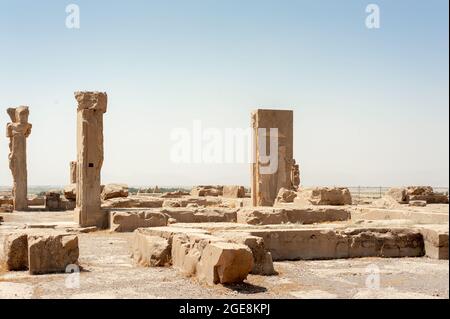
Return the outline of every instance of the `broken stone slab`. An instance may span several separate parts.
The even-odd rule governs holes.
[[[146,235],[145,233],[137,232],[133,235],[132,244],[132,257],[136,263],[140,265],[145,267],[166,266],[170,265],[171,261],[171,246],[168,240],[164,238],[157,236]]]
[[[284,209],[279,208],[263,207],[253,207],[251,208],[244,208],[240,209],[237,213],[237,221],[238,223],[254,225],[258,225],[281,224],[288,223],[288,217]]]
[[[408,201],[408,196],[407,192],[405,188],[390,188],[386,194],[385,196],[389,196],[395,200],[396,202],[401,204],[409,202]]]
[[[149,227],[166,226],[168,222],[168,216],[160,212],[154,211],[110,211],[110,230],[116,232],[132,232],[138,228],[145,227]]]
[[[128,189],[128,185],[124,184],[111,183],[113,184],[108,184],[104,186],[102,190],[101,195],[102,200],[105,200],[115,198],[124,197],[128,197],[129,193]]]
[[[76,201],[72,199],[70,199],[62,198],[60,204],[60,209],[64,211],[69,210],[74,210],[76,207]]]
[[[245,197],[245,188],[244,186],[234,185],[227,185],[223,186],[223,195],[221,196],[228,198],[241,198]]]
[[[449,260],[449,231],[448,224],[443,225],[423,225],[417,226],[424,239],[425,251],[425,255],[430,258],[437,259],[442,259]]]
[[[179,223],[210,222],[236,222],[237,209],[215,208],[165,208],[160,211],[165,214]]]
[[[204,230],[188,228],[179,228],[171,226],[167,227],[141,228],[134,232],[133,256],[137,262],[143,265],[156,265],[164,260],[164,264],[168,264],[167,255],[163,254],[163,257],[157,253],[162,250],[165,251],[170,247],[170,255],[169,259],[174,267],[180,271],[185,275],[197,277],[198,280],[209,284],[242,282],[253,268],[253,256],[251,251],[246,245],[227,242],[224,238],[220,238],[212,235]],[[164,247],[164,249],[155,249],[155,246]]]
[[[389,220],[400,219],[409,220],[419,224],[430,224],[449,223],[449,216],[448,212],[444,213],[443,212],[425,211],[419,211],[419,208],[414,207],[408,207],[408,210],[404,209],[387,209],[367,207],[352,208],[352,218],[358,219],[373,220]]]
[[[52,190],[45,193],[44,201],[46,210],[51,211],[60,211],[61,209],[61,196],[60,192],[56,190]]]
[[[14,233],[10,234],[0,234],[0,269],[3,269],[7,271],[17,271],[24,270],[28,269],[28,235],[25,233]]]
[[[352,205],[352,199],[351,194],[348,188],[340,187],[335,187],[331,188],[325,187],[316,187],[316,188],[300,190],[297,194],[297,196],[294,200],[294,203],[301,205]]]
[[[271,254],[265,247],[263,238],[251,235],[247,233],[243,232],[223,231],[225,232],[214,233],[214,235],[227,240],[227,241],[245,245],[251,249],[254,261],[254,265],[251,273],[258,275],[267,275],[267,276],[276,274],[274,269],[273,262]]]
[[[191,195],[189,194],[191,193],[179,190],[178,191],[168,192],[163,193],[160,197],[163,198],[179,198],[184,196]]]
[[[240,283],[244,280],[253,268],[253,257],[249,248],[245,245],[225,242],[221,239],[207,234],[193,234],[189,235],[183,234],[178,234],[174,236],[172,243],[172,258],[173,266],[179,270],[185,275],[190,276],[195,276],[199,281],[212,285],[220,283],[223,284]]]
[[[424,245],[422,236],[419,231],[412,230],[401,228],[371,228],[337,229],[331,228],[276,229],[246,230],[249,234],[263,238],[265,246],[271,252],[273,260],[324,259],[331,259],[365,257],[418,257],[424,255]]]
[[[125,198],[121,197],[113,198],[103,201],[102,208],[108,209],[113,208],[158,208],[163,206],[164,199],[155,197],[137,196],[130,196]]]
[[[288,223],[301,224],[309,224],[340,221],[345,221],[351,219],[351,214],[349,210],[341,207],[317,206],[308,206],[310,207],[298,208],[272,208],[266,207],[244,208],[240,209],[237,213],[237,222],[242,224],[259,225],[284,224]]]
[[[449,199],[448,195],[444,194],[440,194],[434,193],[434,194],[414,195],[409,195],[409,201],[424,201],[428,204],[447,204],[449,203]]]
[[[408,196],[415,195],[430,195],[434,194],[434,191],[432,187],[430,186],[410,186],[406,187],[406,192]]]
[[[410,200],[409,202],[409,206],[423,207],[427,206],[427,202],[423,200]]]
[[[246,245],[240,244],[221,242],[209,243],[206,247],[205,247],[198,263],[196,271],[198,279],[211,285],[220,283],[221,284],[226,284],[239,283],[246,279],[248,275],[253,268],[253,258],[252,253]]]
[[[60,234],[62,235],[28,235],[28,268],[31,275],[64,272],[65,272],[68,265],[77,264],[79,255],[78,238],[76,235]]]
[[[66,199],[70,199],[75,200],[76,198],[76,184],[70,184],[66,186],[65,187],[63,191],[64,195]]]
[[[10,213],[14,211],[14,209],[12,204],[4,204],[0,205],[0,212],[6,213]]]
[[[172,200],[164,200],[162,207],[181,207],[181,205],[180,201]]]
[[[283,188],[282,187],[279,191],[275,201],[275,203],[292,203],[297,196],[297,193],[294,191],[289,189]]]
[[[32,195],[28,197],[28,206],[44,206],[45,204],[45,200],[43,196],[33,195]]]
[[[202,196],[222,196],[223,194],[223,186],[202,185],[201,185],[193,187],[190,193],[191,196],[201,197]]]

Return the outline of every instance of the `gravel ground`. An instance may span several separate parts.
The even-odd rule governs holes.
[[[288,261],[275,263],[275,268],[280,274],[276,276],[258,276],[250,275],[245,283],[239,285],[210,287],[199,284],[193,278],[185,278],[172,268],[144,268],[135,266],[130,257],[129,241],[132,234],[121,233],[98,232],[80,235],[80,263],[82,270],[79,276],[79,288],[77,278],[66,274],[32,276],[25,272],[0,273],[0,298],[449,298],[449,261],[424,258],[407,258],[393,259],[371,258],[319,261]]]

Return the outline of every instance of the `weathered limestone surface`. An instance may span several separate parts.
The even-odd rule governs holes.
[[[166,226],[169,220],[173,223],[195,223],[218,222],[236,222],[236,209],[212,208],[201,209],[195,208],[162,208],[164,209],[138,210],[134,209],[117,211],[110,211],[110,227],[111,231],[122,232],[131,232],[138,228],[147,227]]]
[[[139,196],[130,196],[126,197],[121,197],[113,198],[103,201],[101,207],[106,209],[117,208],[158,208],[163,206],[164,199],[155,197]]]
[[[76,200],[76,184],[74,183],[66,186],[65,187],[63,191],[64,195],[66,199]]]
[[[415,223],[432,224],[449,223],[449,213],[434,212],[414,210],[396,209],[386,209],[366,207],[361,207],[352,209],[352,218],[356,219],[375,220],[385,220],[400,219],[413,221]]]
[[[246,279],[248,274],[253,268],[253,258],[252,253],[246,245],[240,244],[221,242],[217,242],[207,245],[205,248],[198,263],[196,271],[198,279],[209,284],[222,284],[239,283]]]
[[[128,197],[129,194],[128,189],[128,185],[124,184],[108,184],[106,185],[105,185],[102,191],[101,196],[102,200],[106,200],[108,199],[122,197]]]
[[[70,178],[69,180],[70,184],[76,184],[77,178],[77,162],[75,161],[71,161],[70,164]]]
[[[386,196],[389,196],[396,200],[397,202],[401,204],[409,202],[408,201],[408,196],[405,188],[390,188],[386,194]]]
[[[163,198],[179,198],[187,195],[191,195],[189,194],[191,193],[179,190],[177,191],[163,193],[160,197]]]
[[[223,192],[223,186],[202,185],[201,185],[193,187],[190,193],[191,196],[222,196]]]
[[[20,211],[27,210],[28,206],[27,193],[27,175],[26,140],[31,133],[32,124],[28,123],[29,109],[27,106],[21,106],[16,108],[8,108],[7,112],[11,119],[11,122],[7,124],[6,135],[10,139],[9,146],[10,153],[8,157],[9,161],[9,167],[12,173],[13,179],[13,188],[12,192],[14,209]]]
[[[449,199],[448,195],[442,194],[438,194],[434,193],[434,194],[414,195],[408,195],[409,199],[409,201],[424,201],[429,204],[447,204],[449,203]]]
[[[424,201],[429,204],[449,204],[449,199],[447,194],[435,193],[431,186],[409,186],[405,188],[392,188],[387,192],[386,196],[389,196],[395,199],[397,202],[402,204],[407,203],[410,201]]]
[[[423,225],[419,226],[419,229],[424,238],[425,252],[428,257],[435,259],[449,259],[449,231],[448,224],[444,225]]]
[[[57,211],[61,210],[61,194],[57,191],[49,191],[45,193],[44,202],[44,203],[46,210],[51,211]]]
[[[408,196],[413,195],[430,195],[434,194],[434,191],[432,187],[430,186],[409,186],[406,188],[406,192]]]
[[[341,221],[349,220],[351,217],[350,211],[342,207],[310,206],[311,207],[297,208],[273,208],[265,207],[243,208],[237,212],[237,223],[256,225],[285,224],[287,223],[300,224],[308,224],[328,222]]]
[[[29,271],[32,274],[41,274],[59,272],[65,272],[67,266],[78,262],[79,253],[78,242],[78,237],[74,235],[30,235],[28,238],[28,249]]]
[[[297,182],[292,180],[293,176],[292,172],[295,164],[293,157],[293,112],[289,110],[269,110],[259,109],[251,113],[251,117],[254,136],[253,147],[255,155],[254,163],[252,165],[252,173],[251,194],[253,206],[273,206],[278,193],[281,188],[291,189]],[[270,128],[278,129],[277,149],[270,149]],[[277,159],[277,163],[271,163],[264,160],[264,156],[271,154]],[[265,129],[265,134],[262,133],[260,129]],[[268,167],[274,167],[273,170]]]
[[[297,194],[295,191],[284,188],[281,188],[278,193],[278,194],[276,198],[275,204],[280,203],[292,203],[297,196]]]
[[[166,242],[170,247],[170,260],[172,265],[181,271],[184,275],[197,277],[198,280],[212,285],[219,283],[225,284],[230,283],[242,282],[253,269],[253,257],[251,249],[243,244],[229,242],[223,238],[216,237],[209,234],[206,230],[180,228],[174,227],[156,227],[152,228],[142,228],[138,229],[134,232],[133,257],[141,264],[151,264],[148,260],[153,256],[160,256],[154,251],[161,251],[153,248],[161,243],[160,238],[164,239],[164,250],[167,249]],[[167,265],[167,260],[164,254],[164,258],[154,257],[153,265],[157,264],[164,259]]]
[[[131,232],[138,228],[143,227],[147,227],[166,226],[168,219],[167,215],[159,212],[153,211],[136,211],[132,212],[118,211],[111,211],[110,214],[110,230],[117,232]]]
[[[28,197],[28,206],[41,206],[45,205],[45,198],[41,196],[35,195],[33,195]]]
[[[271,253],[274,260],[319,259],[331,259],[365,257],[418,257],[424,255],[424,247],[423,238],[419,231],[414,231],[401,228],[392,228],[388,229],[378,228],[344,229],[320,228],[302,229],[291,229],[277,230],[273,229],[251,230],[247,230],[251,235],[262,237],[267,248]]]
[[[171,261],[171,246],[168,240],[164,238],[157,236],[150,236],[140,232],[136,232],[133,237],[132,242],[132,256],[136,263],[140,265],[145,267],[166,266],[170,265]]]
[[[30,229],[25,231],[14,231],[11,233],[4,233],[0,234],[0,267],[8,271],[25,270],[29,270],[31,274],[41,274],[59,272],[64,272],[67,265],[77,263],[79,253],[78,244],[78,239],[76,235],[58,233],[50,230],[45,232],[37,230]]]
[[[332,188],[324,187],[318,187],[311,189],[305,189],[298,192],[297,196],[294,200],[294,203],[301,205],[311,205],[309,204],[318,205],[352,205],[352,198],[350,192],[347,188],[336,187]]]
[[[10,234],[0,234],[0,268],[9,271],[15,271],[24,270],[28,269],[28,238],[27,234],[21,233],[14,233]]]
[[[223,197],[230,198],[241,198],[245,197],[245,190],[244,186],[234,185],[226,185],[224,186],[223,187]]]
[[[107,221],[107,215],[101,209],[101,191],[100,174],[103,161],[103,115],[107,109],[107,97],[106,93],[96,92],[75,92],[75,97],[78,103],[77,112],[78,119],[77,122],[77,180],[75,219],[81,227],[96,226],[100,228],[104,228]]]
[[[261,275],[272,275],[276,274],[273,264],[271,253],[265,248],[264,241],[261,237],[253,236],[247,233],[243,232],[224,231],[224,232],[215,233],[214,235],[225,239],[228,241],[240,244],[243,244],[250,248],[252,252],[254,261],[254,265],[251,273]]]
[[[410,200],[409,202],[409,206],[423,207],[427,206],[427,201],[423,200]]]

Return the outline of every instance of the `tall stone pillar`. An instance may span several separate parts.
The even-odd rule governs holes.
[[[75,97],[78,103],[77,114],[77,159],[76,198],[75,219],[81,227],[95,226],[102,228],[106,227],[107,222],[106,213],[102,212],[101,207],[101,200],[100,196],[101,192],[100,175],[103,162],[103,115],[107,109],[107,94],[99,92],[75,92]]]
[[[76,183],[77,169],[77,162],[75,161],[71,161],[70,164],[70,184],[74,184]]]
[[[289,110],[274,110],[258,109],[252,113],[253,145],[254,157],[252,167],[252,176],[251,193],[253,206],[273,206],[276,197],[280,188],[292,189],[294,184],[298,184],[298,180],[293,180],[295,169],[295,162],[293,158],[293,111]]]
[[[7,124],[7,136],[10,140],[9,147],[10,151],[9,156],[9,165],[13,178],[13,188],[12,192],[13,196],[13,202],[14,210],[22,211],[28,209],[27,190],[27,170],[26,147],[26,140],[31,133],[32,124],[28,123],[29,109],[27,106],[20,106],[16,108],[8,108],[7,112],[10,117],[12,122]]]

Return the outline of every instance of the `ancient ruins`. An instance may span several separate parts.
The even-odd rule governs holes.
[[[104,227],[106,220],[104,212],[101,209],[101,201],[100,197],[101,191],[100,175],[103,162],[103,115],[107,109],[107,97],[106,93],[96,92],[75,92],[75,97],[78,103],[77,110],[77,139],[76,198],[75,219],[82,227],[93,226]]]
[[[130,245],[119,252],[134,266],[126,269],[143,269],[143,282],[153,267],[174,267],[183,278],[191,278],[194,282],[211,286],[259,283],[272,276],[284,277],[286,261],[300,261],[346,259],[370,257],[394,258],[405,257],[436,260],[448,260],[448,193],[437,193],[429,186],[411,186],[391,189],[378,198],[356,196],[346,187],[303,187],[300,182],[300,165],[293,159],[294,122],[293,111],[259,109],[250,114],[254,139],[253,149],[255,156],[248,188],[243,185],[197,185],[188,190],[165,191],[157,187],[132,192],[124,183],[101,185],[101,170],[103,162],[103,116],[107,109],[107,94],[100,92],[76,92],[77,112],[77,160],[70,163],[68,185],[62,190],[48,191],[42,199],[27,197],[26,139],[31,133],[27,106],[7,110],[12,122],[7,125],[7,136],[10,140],[10,166],[14,180],[12,195],[0,197],[3,212],[0,219],[0,266],[7,271],[28,271],[31,275],[67,272],[68,267],[82,267],[88,270],[84,277],[96,276],[106,259],[97,259],[97,254],[103,253],[95,247],[108,241],[113,249],[116,242],[125,238]],[[83,246],[90,254],[84,254],[80,242]],[[114,268],[108,268],[108,272],[114,273]],[[5,208],[12,203],[13,209]]]
[[[16,108],[8,108],[7,112],[12,122],[7,124],[7,136],[10,140],[9,147],[10,152],[8,157],[9,161],[9,166],[13,176],[13,188],[12,192],[13,196],[13,206],[15,210],[26,210],[28,206],[27,199],[27,171],[26,140],[31,133],[32,124],[28,123],[29,109],[27,106],[20,106]]]

